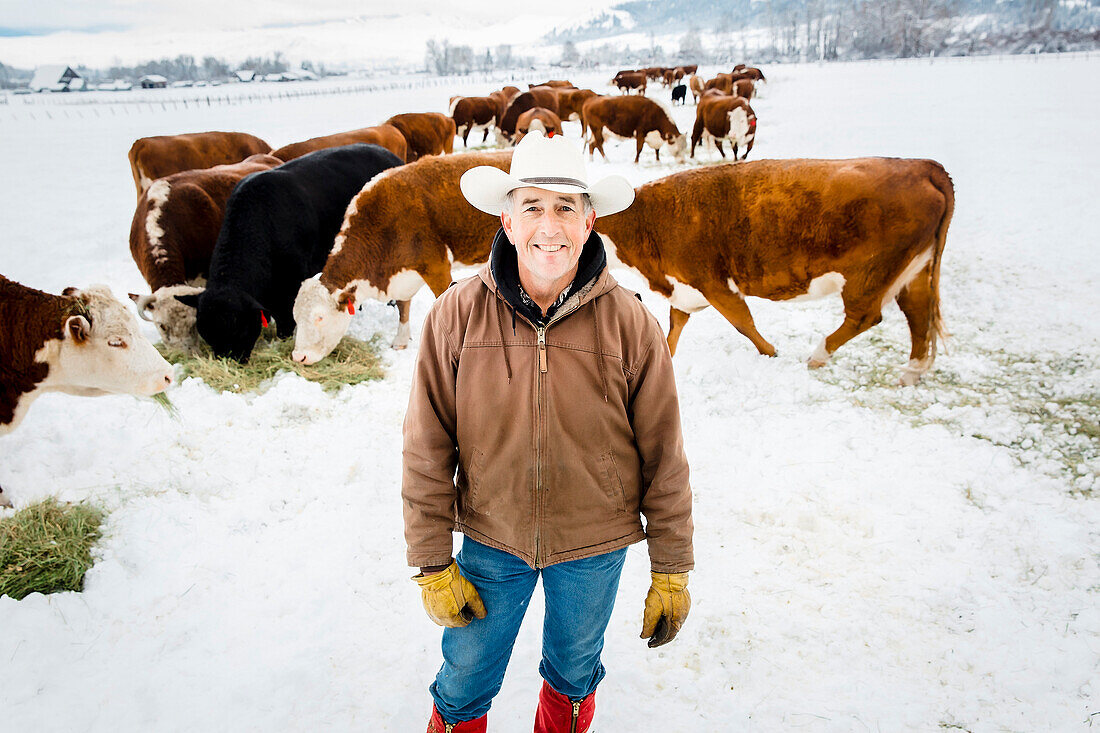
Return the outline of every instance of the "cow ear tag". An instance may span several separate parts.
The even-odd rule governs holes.
[[[351,315],[355,315],[355,305],[353,301],[349,300],[347,303],[347,312]]]
[[[260,316],[261,314],[261,324],[263,328],[267,328],[269,324],[269,323],[264,313],[261,311]]]

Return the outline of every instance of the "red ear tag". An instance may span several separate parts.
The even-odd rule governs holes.
[[[267,319],[264,313],[261,310],[261,324],[263,328],[267,328],[269,324]]]
[[[355,315],[355,306],[354,302],[349,300],[347,303],[347,312],[351,315]]]
[[[555,134],[556,133],[552,130],[548,132],[548,138],[553,138]]]

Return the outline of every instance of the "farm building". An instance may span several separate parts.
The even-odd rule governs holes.
[[[45,91],[66,91],[83,89],[84,79],[68,65],[48,65],[38,67],[29,85],[30,90],[38,92]]]
[[[145,89],[150,88],[167,88],[168,81],[164,76],[155,74],[148,74],[140,77],[139,81],[141,88]]]

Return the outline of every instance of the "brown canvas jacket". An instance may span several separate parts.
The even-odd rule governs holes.
[[[538,329],[521,315],[515,316],[498,292],[487,264],[477,275],[452,286],[434,304],[425,322],[404,428],[402,492],[408,564],[418,567],[448,564],[452,555],[452,530],[458,530],[481,543],[507,551],[536,568],[605,553],[647,538],[652,570],[659,572],[684,572],[693,568],[691,498],[671,356],[656,320],[635,295],[618,285],[607,270],[563,303],[545,329]]]

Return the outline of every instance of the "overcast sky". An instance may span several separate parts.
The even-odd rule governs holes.
[[[588,16],[593,9],[612,5],[616,0],[557,0],[552,3],[481,3],[455,0],[293,0],[60,0],[0,0],[0,33],[7,35],[39,34],[62,30],[90,31],[146,28],[160,30],[231,29],[288,25],[377,16],[394,16],[398,14],[423,14],[460,16],[470,20],[506,20],[519,15],[545,15],[559,23],[570,15]]]

